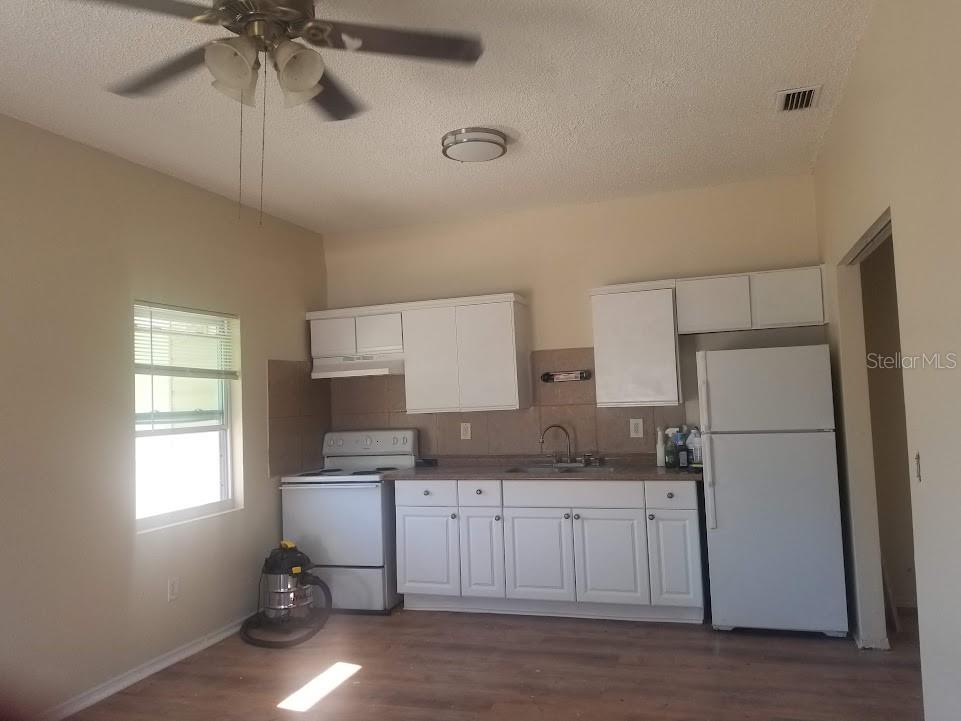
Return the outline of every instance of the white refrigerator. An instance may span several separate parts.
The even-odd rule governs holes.
[[[726,630],[738,627],[822,632],[831,635],[846,635],[848,626],[838,480],[834,411],[828,346],[827,345],[698,352],[697,357],[700,414],[704,440],[704,485],[712,617],[714,628]]]

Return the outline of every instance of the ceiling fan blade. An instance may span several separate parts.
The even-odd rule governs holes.
[[[320,83],[323,89],[312,101],[332,120],[345,120],[361,113],[364,109],[332,76],[329,71],[325,71]]]
[[[98,3],[143,10],[190,19],[210,13],[211,7],[181,0],[93,0]]]
[[[478,61],[484,50],[479,36],[448,34],[321,20],[317,20],[304,30],[304,38],[313,44],[342,50],[397,55],[472,64]]]
[[[111,92],[125,96],[135,96],[148,94],[157,90],[188,72],[201,66],[204,62],[205,48],[202,46],[188,51],[167,62],[146,71],[110,88]]]

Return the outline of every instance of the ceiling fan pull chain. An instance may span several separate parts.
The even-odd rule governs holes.
[[[242,90],[240,108],[240,122],[239,145],[239,151],[238,155],[239,159],[238,184],[238,221],[242,216],[242,196],[243,174],[243,119],[244,113],[243,92]]]
[[[266,126],[267,108],[267,87],[268,75],[267,68],[269,59],[265,53],[264,61],[263,106],[262,145],[260,191],[259,225],[263,226],[263,218],[264,204],[263,200],[264,194],[264,175],[265,153]]]

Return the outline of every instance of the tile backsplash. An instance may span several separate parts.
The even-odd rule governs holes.
[[[653,453],[655,449],[655,428],[684,423],[684,406],[621,408],[596,408],[594,380],[544,384],[539,377],[546,371],[594,369],[593,348],[534,351],[532,355],[533,407],[521,410],[459,413],[405,414],[404,376],[384,376],[335,379],[330,382],[331,428],[337,430],[388,428],[415,428],[419,430],[421,457],[444,456],[527,455],[540,453],[539,438],[542,427],[556,423],[570,431],[577,452],[594,451],[606,454]],[[567,452],[563,433],[553,431],[546,437],[545,452]],[[630,438],[630,419],[642,419],[643,438]],[[471,423],[471,440],[461,440],[461,423]]]
[[[322,443],[323,436],[331,427],[331,383],[326,380],[312,380],[309,375],[310,363],[303,361],[268,360],[268,408],[269,424],[268,447],[269,471],[271,476],[281,476],[323,466]]]

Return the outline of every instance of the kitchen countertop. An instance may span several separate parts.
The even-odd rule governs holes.
[[[440,459],[437,466],[387,472],[383,477],[388,480],[507,480],[598,481],[703,481],[702,473],[683,470],[662,468],[646,457],[632,457],[621,459],[610,459],[604,466],[566,471],[540,470],[524,472],[507,472],[514,467],[546,466],[544,459],[486,457],[473,459],[461,458]]]

